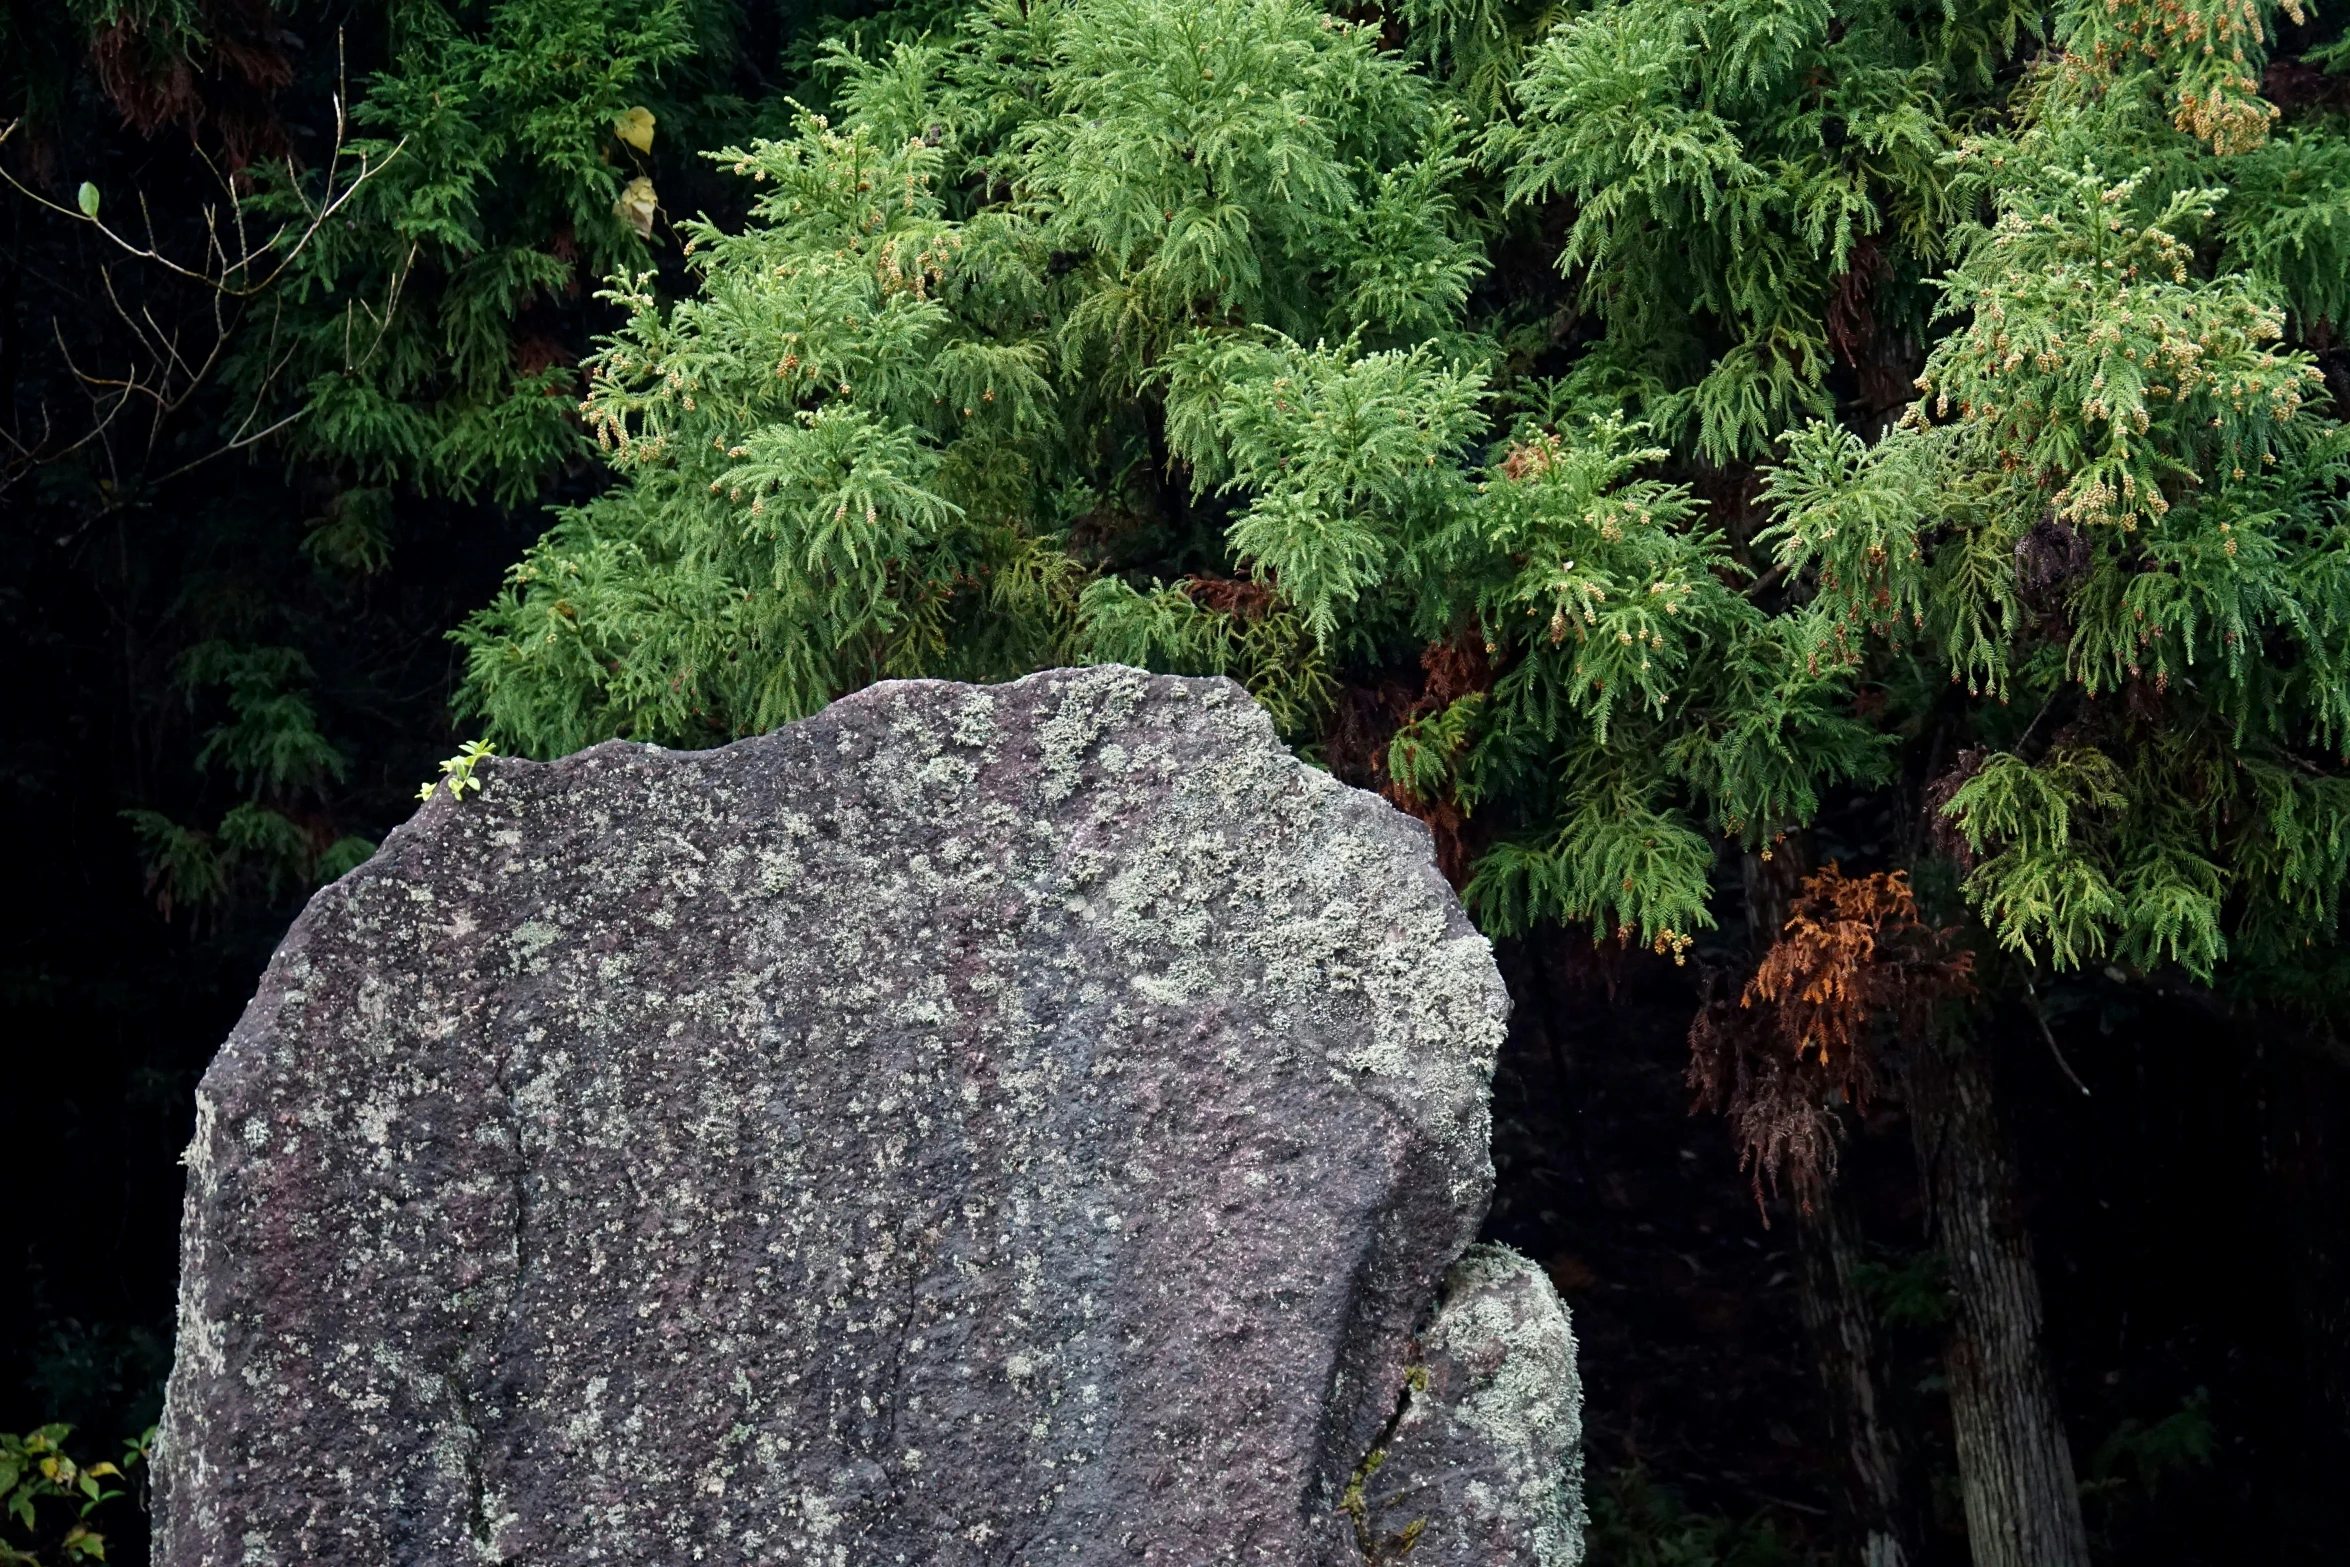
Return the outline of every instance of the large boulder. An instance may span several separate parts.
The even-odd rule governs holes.
[[[1519,1534],[1431,1510],[1419,1531],[1432,1560],[1568,1564],[1580,1553],[1527,1545],[1566,1502],[1553,1422],[1530,1457],[1465,1403],[1459,1417],[1491,1441],[1409,1422],[1451,1363],[1438,1286],[1473,1239],[1489,1195],[1487,1092],[1506,1001],[1488,950],[1437,873],[1420,824],[1294,760],[1237,686],[1103,667],[988,688],[889,682],[775,734],[698,754],[611,742],[558,763],[488,762],[476,796],[438,794],[365,865],[312,900],[203,1083],[189,1159],[178,1346],[157,1462],[158,1561],[170,1567],[339,1563],[1296,1564],[1360,1561],[1361,1480],[1374,1450],[1444,1469],[1429,1494],[1525,1513]],[[1538,1306],[1520,1381],[1573,1374]]]

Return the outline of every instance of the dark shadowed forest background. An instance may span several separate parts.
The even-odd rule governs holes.
[[[1308,756],[1423,817],[1501,959],[1517,1008],[1495,1088],[1496,1238],[1542,1262],[1574,1310],[1586,1381],[1595,1564],[2338,1563],[2350,1550],[2350,1071],[2339,911],[2350,850],[2350,448],[2334,421],[2350,384],[2350,51],[2332,7],[1966,0],[1369,0],[1328,17],[1298,1],[0,0],[0,648],[4,830],[0,1432],[64,1424],[74,1460],[116,1460],[156,1419],[170,1359],[181,1170],[197,1081],[303,899],[367,855],[463,741],[552,755],[613,735],[699,746],[772,727],[874,677],[992,678],[1097,657],[1243,679]],[[0,1559],[71,1560],[78,1502],[26,1492],[31,1527],[0,1517]],[[136,1465],[87,1516],[113,1561],[144,1561]],[[1968,1521],[2005,1496],[2037,1519],[2002,1544]],[[823,531],[858,512],[891,542],[861,552]]]

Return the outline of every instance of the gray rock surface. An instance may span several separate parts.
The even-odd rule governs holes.
[[[1365,1471],[1353,1512],[1370,1559],[1405,1559],[1398,1549],[1408,1539],[1410,1567],[1484,1567],[1497,1563],[1574,1567],[1583,1560],[1585,1514],[1581,1470],[1581,1386],[1569,1316],[1548,1277],[1532,1262],[1501,1246],[1473,1246],[1447,1274],[1437,1315],[1422,1335],[1420,1363],[1408,1376],[1400,1412]]]
[[[1307,1564],[1361,1559],[1341,1495],[1393,1416],[1437,1282],[1472,1240],[1490,1192],[1486,1095],[1506,1001],[1488,951],[1435,871],[1421,825],[1295,761],[1237,686],[1108,668],[1053,672],[1000,688],[884,683],[775,734],[696,754],[611,742],[556,764],[492,761],[477,797],[436,796],[365,865],[312,900],[203,1083],[189,1164],[178,1343],[157,1467],[158,1561],[169,1567],[338,1563]],[[1490,1455],[1540,1398],[1470,1354],[1457,1426],[1488,1431]],[[1460,1276],[1429,1346],[1489,1325]],[[1529,1306],[1541,1377],[1573,1368]]]

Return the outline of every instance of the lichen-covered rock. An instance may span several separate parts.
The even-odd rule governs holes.
[[[1544,1271],[1505,1247],[1482,1245],[1470,1249],[1448,1274],[1435,1318],[1423,1334],[1421,1364],[1407,1375],[1407,1389],[1390,1433],[1378,1446],[1349,1505],[1371,1559],[1407,1554],[1412,1567],[1574,1567],[1582,1561],[1585,1515],[1581,1478],[1581,1389],[1573,1335],[1565,1308]]]
[[[1108,668],[1043,674],[1007,687],[880,684],[778,733],[702,754],[610,743],[558,763],[490,762],[478,796],[433,798],[370,862],[312,900],[203,1084],[189,1165],[178,1347],[157,1468],[158,1560],[167,1566],[444,1563],[1320,1563],[1357,1555],[1340,1495],[1391,1413],[1437,1281],[1472,1239],[1490,1193],[1486,1094],[1506,1001],[1489,953],[1436,873],[1421,825],[1291,758],[1237,686]]]

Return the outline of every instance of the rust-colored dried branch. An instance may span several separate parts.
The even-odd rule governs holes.
[[[1202,607],[1248,621],[1261,620],[1278,606],[1278,589],[1269,581],[1195,574],[1183,580],[1187,596]]]
[[[1954,947],[1952,934],[1921,921],[1905,872],[1846,877],[1833,862],[1805,880],[1782,929],[1733,1004],[1714,978],[1691,1030],[1692,1059],[1687,1081],[1697,1090],[1696,1108],[1719,1111],[1729,1118],[1760,1205],[1766,1181],[1775,1190],[1783,1177],[1806,1210],[1821,1196],[1834,1172],[1842,1104],[1864,1108],[1877,1091],[1876,1042],[1889,1032],[1911,1034],[1930,1027],[1937,1006],[1972,993],[1972,954]]]
[[[1386,775],[1385,749],[1399,725],[1438,713],[1463,697],[1490,690],[1496,679],[1481,635],[1472,629],[1447,640],[1431,642],[1420,654],[1423,677],[1421,693],[1390,723],[1380,745],[1380,791],[1401,809],[1425,822],[1431,832],[1441,873],[1457,888],[1467,885],[1475,856],[1468,835],[1468,811],[1450,792],[1437,799],[1423,799],[1401,779]]]

